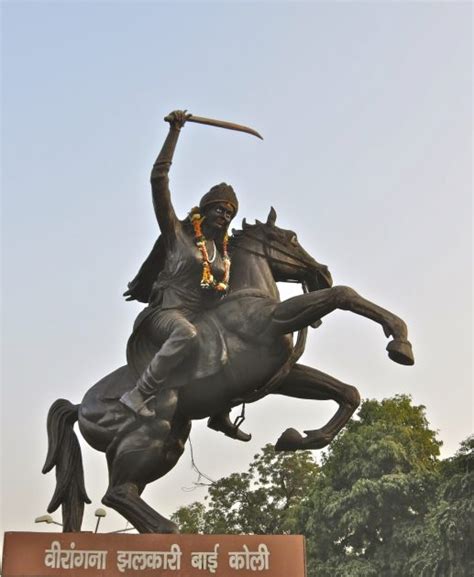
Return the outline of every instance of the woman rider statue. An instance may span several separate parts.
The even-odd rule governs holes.
[[[160,393],[161,420],[170,421],[176,408],[178,393],[169,376],[190,352],[195,342],[197,333],[193,321],[200,312],[214,306],[227,293],[230,270],[230,261],[227,251],[227,228],[238,211],[238,202],[233,187],[224,183],[218,184],[202,197],[199,206],[191,210],[188,218],[181,222],[177,217],[171,201],[168,175],[180,131],[190,115],[183,111],[173,111],[165,119],[170,125],[169,132],[152,170],[151,181],[153,204],[161,235],[152,252],[125,294],[130,299],[148,301],[149,305],[137,318],[127,348],[127,358],[130,368],[137,376],[136,386],[119,400],[140,417],[152,418],[156,412],[147,406],[149,401]],[[208,426],[232,438],[247,441],[252,438],[232,423],[227,412],[209,418]],[[143,358],[152,360],[144,365]]]

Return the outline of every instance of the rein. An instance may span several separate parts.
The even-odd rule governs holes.
[[[233,243],[233,248],[238,248],[256,256],[263,257],[268,261],[272,263],[283,264],[294,268],[298,268],[299,264],[270,256],[269,249],[280,253],[293,259],[303,265],[309,265],[309,262],[292,254],[279,246],[268,243],[261,239],[247,232],[246,236],[251,239],[259,242],[263,247],[263,254],[257,251],[249,248],[238,242]]]

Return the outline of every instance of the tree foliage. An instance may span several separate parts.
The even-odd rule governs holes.
[[[474,573],[474,556],[473,552],[474,534],[474,435],[461,444],[460,450],[454,457],[441,463],[440,472],[440,480],[434,504],[427,516],[419,537],[419,549],[413,559],[410,576],[417,577],[471,577]]]
[[[364,400],[357,416],[332,443],[317,466],[310,453],[276,453],[269,444],[255,457],[247,472],[227,476],[210,486],[206,504],[196,503],[178,510],[173,517],[184,532],[224,533],[301,533],[306,536],[309,577],[469,577],[474,574],[473,544],[474,530],[474,437],[467,439],[453,458],[439,461],[440,442],[426,419],[424,406],[414,406],[409,396],[398,396],[382,401]]]
[[[438,457],[440,444],[434,431],[429,429],[424,406],[413,406],[408,396],[398,396],[381,402],[369,400],[362,404],[357,420],[351,421],[346,429],[333,443],[324,458],[320,474],[313,485],[311,495],[300,505],[299,530],[307,535],[309,572],[319,577],[346,576],[368,577],[379,575],[386,577],[404,577],[409,574],[407,562],[419,543],[420,524],[425,517],[436,493]]]
[[[318,472],[318,468],[309,451],[294,453],[275,452],[269,443],[256,455],[247,472],[235,473],[221,479],[209,486],[206,506],[197,503],[178,509],[172,518],[179,525],[182,532],[203,532],[211,534],[233,533],[238,534],[280,534],[290,532],[294,525],[296,509],[307,492]]]

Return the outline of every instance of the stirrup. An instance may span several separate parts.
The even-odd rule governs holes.
[[[252,436],[251,434],[246,433],[240,429],[239,425],[231,423],[229,416],[216,415],[209,418],[207,422],[207,426],[212,429],[222,433],[226,436],[233,439],[242,441],[243,442],[247,442],[251,440]]]

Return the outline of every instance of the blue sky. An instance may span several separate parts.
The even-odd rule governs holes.
[[[264,219],[273,204],[281,226],[296,230],[301,242],[319,261],[328,264],[336,283],[349,285],[368,298],[402,316],[408,324],[417,362],[413,368],[399,367],[387,359],[381,328],[349,313],[335,312],[310,337],[303,361],[358,387],[363,397],[380,399],[400,393],[413,395],[414,403],[426,405],[428,419],[444,443],[443,456],[451,455],[472,429],[472,13],[470,3],[398,2],[268,2],[182,3],[134,2],[2,2],[2,301],[3,305],[2,404],[3,530],[34,530],[33,518],[45,511],[55,479],[40,474],[46,450],[45,419],[50,404],[60,396],[77,403],[92,384],[125,361],[125,345],[140,305],[123,301],[121,294],[151,247],[158,232],[151,205],[148,175],[167,130],[162,118],[173,109],[186,108],[193,113],[248,124],[261,132],[265,140],[197,125],[184,127],[170,177],[176,211],[183,216],[213,184],[224,180],[233,184],[239,196],[242,217]],[[234,443],[196,423],[191,434],[198,466],[213,478],[243,469],[260,447],[275,440],[288,425],[301,429],[320,427],[335,409],[335,405],[274,398],[249,407],[246,428],[255,435],[248,445]],[[166,516],[183,504],[203,497],[202,490],[186,491],[196,479],[187,451],[172,474],[149,487],[144,497]],[[107,485],[104,457],[83,445],[87,486],[94,503],[85,517],[91,521]],[[123,527],[121,519],[111,511],[104,524],[111,530]]]

